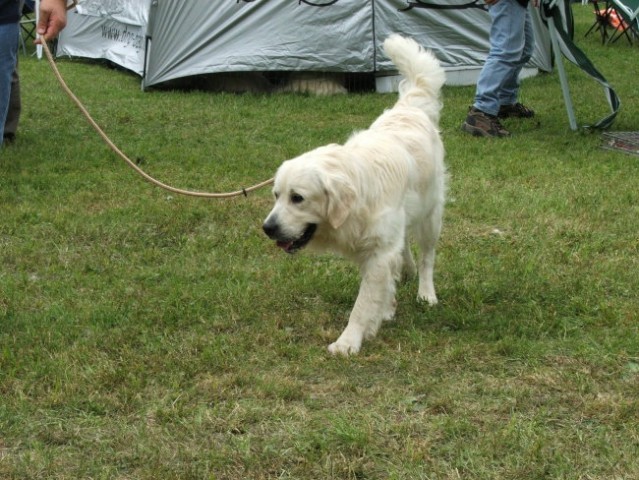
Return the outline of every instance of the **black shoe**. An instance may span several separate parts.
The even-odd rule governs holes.
[[[14,144],[16,137],[15,133],[4,133],[3,136],[3,144],[8,145]]]

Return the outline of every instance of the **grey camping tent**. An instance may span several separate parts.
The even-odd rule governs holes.
[[[411,36],[435,53],[447,71],[447,84],[473,84],[488,52],[489,16],[479,1],[451,0],[444,2],[455,9],[435,9],[432,2],[400,0],[284,0],[276,2],[264,0],[81,0],[74,12],[69,13],[69,24],[60,37],[58,55],[65,55],[108,59],[141,75],[143,89],[188,76],[225,72],[322,72],[371,73],[377,77],[378,90],[393,89],[385,79],[394,73],[394,67],[380,50],[386,36],[396,32]],[[529,75],[540,69],[551,71],[550,42],[539,18],[535,14],[538,45],[530,65]]]

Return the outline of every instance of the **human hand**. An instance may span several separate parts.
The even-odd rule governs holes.
[[[59,33],[66,25],[66,0],[41,0],[40,4],[39,19],[37,26],[38,37],[34,43],[41,44],[43,40],[48,41],[56,37]]]

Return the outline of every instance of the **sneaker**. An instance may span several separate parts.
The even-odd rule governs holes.
[[[499,110],[498,117],[503,119],[508,118],[532,118],[536,113],[531,109],[518,102],[514,104],[510,105],[502,105]]]
[[[475,136],[492,137],[505,137],[510,136],[510,132],[503,127],[496,116],[488,114],[473,107],[471,107],[465,121],[462,126],[462,130]]]

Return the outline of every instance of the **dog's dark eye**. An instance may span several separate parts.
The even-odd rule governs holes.
[[[304,201],[304,197],[302,195],[296,194],[292,194],[291,197],[291,202],[294,204],[298,204]]]

